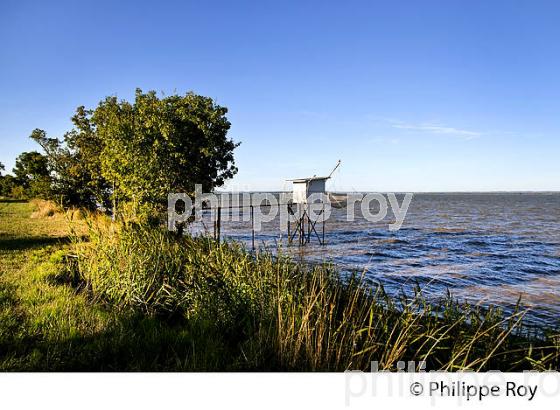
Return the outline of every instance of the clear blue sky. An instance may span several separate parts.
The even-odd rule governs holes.
[[[70,127],[69,118],[78,104],[92,107],[107,94],[130,99],[136,87],[170,93],[192,91],[215,98],[230,109],[231,138],[243,142],[235,154],[240,171],[231,184],[240,189],[280,189],[285,178],[327,173],[339,158],[344,162],[332,183],[331,189],[399,191],[531,190],[560,190],[560,1],[352,1],[344,2],[278,1],[106,2],[102,1],[38,2],[0,1],[0,161],[11,169],[19,152],[38,148],[27,138],[34,128],[44,128],[50,136],[59,136]]]

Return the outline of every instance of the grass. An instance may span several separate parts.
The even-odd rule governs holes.
[[[31,214],[36,210],[33,204],[9,201],[0,204],[0,370],[25,371],[75,371],[147,370],[204,370],[193,360],[188,359],[192,349],[192,340],[187,329],[171,326],[159,319],[129,312],[124,312],[92,302],[87,293],[78,291],[64,276],[66,269],[66,254],[71,247],[70,237],[72,233],[65,215],[59,213],[44,219],[31,218]],[[85,228],[82,223],[75,227],[79,232]]]
[[[506,318],[498,310],[458,304],[448,298],[437,305],[425,303],[420,294],[391,299],[379,288],[367,287],[359,276],[342,280],[333,266],[308,266],[294,263],[287,258],[261,254],[255,257],[237,244],[220,244],[205,238],[176,237],[161,229],[134,224],[111,224],[103,218],[91,216],[78,220],[59,211],[39,218],[29,218],[40,204],[0,203],[0,250],[2,258],[0,285],[0,368],[6,370],[180,370],[222,371],[227,370],[341,371],[348,369],[368,370],[373,360],[383,369],[396,369],[398,361],[426,361],[428,370],[542,370],[559,368],[560,342],[557,334],[545,332],[537,337],[528,333],[523,326],[523,311]]]

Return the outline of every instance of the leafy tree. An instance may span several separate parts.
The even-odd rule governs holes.
[[[34,179],[44,177],[48,177],[49,173],[47,165],[47,157],[35,151],[30,152],[24,152],[17,157],[13,172],[17,180],[25,187]]]
[[[6,177],[2,175],[2,171],[6,170],[5,169],[5,167],[0,161],[0,196],[8,196],[8,192],[9,192],[6,188]]]
[[[12,191],[17,185],[15,178],[11,175],[2,175],[2,171],[5,171],[5,166],[0,162],[0,196],[8,197],[12,195]]]
[[[134,103],[118,101],[116,97],[108,97],[93,111],[91,122],[101,143],[101,173],[114,187],[114,194],[119,200],[129,201],[135,204],[163,204],[169,192],[182,192],[193,193],[195,184],[201,184],[206,191],[220,186],[237,172],[234,162],[233,151],[238,145],[226,137],[231,124],[226,117],[227,109],[215,104],[212,99],[191,93],[160,98],[152,91],[145,93],[137,89]]]
[[[195,184],[202,184],[204,190],[211,190],[222,185],[237,172],[232,152],[239,145],[226,137],[230,124],[226,117],[227,109],[218,105],[210,98],[190,93],[159,98],[153,90],[145,94],[137,88],[134,102],[120,101],[115,97],[107,97],[92,111],[79,106],[72,120],[75,128],[65,134],[62,141],[56,138],[47,138],[46,133],[39,129],[34,130],[31,136],[44,150],[48,158],[48,167],[53,177],[53,189],[66,203],[81,206],[96,206],[96,202],[108,206],[109,198],[120,203],[131,203],[134,210],[144,207],[152,207],[165,204],[168,192],[181,192],[194,193]]]
[[[50,174],[47,163],[47,157],[37,152],[25,152],[19,155],[16,161],[13,171],[17,185],[21,186],[28,196],[33,197],[49,198],[51,195],[51,181]]]
[[[90,121],[91,112],[80,106],[72,118],[74,128],[65,134],[62,141],[56,138],[47,138],[45,131],[38,129],[34,130],[31,136],[45,151],[49,160],[49,167],[53,175],[53,189],[66,205],[72,205],[94,209],[99,204],[109,207],[110,187],[102,176],[100,166],[101,143]]]
[[[0,179],[0,195],[8,197],[11,196],[13,188],[17,186],[17,184],[14,177],[13,176],[8,174],[9,175],[2,176]]]

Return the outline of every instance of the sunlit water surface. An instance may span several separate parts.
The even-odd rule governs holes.
[[[560,193],[501,193],[473,194],[415,194],[402,228],[394,233],[387,228],[394,219],[391,210],[383,222],[371,223],[359,215],[353,222],[346,221],[347,209],[335,209],[326,225],[326,246],[319,246],[316,236],[306,247],[286,246],[286,233],[279,230],[278,220],[268,223],[256,236],[257,247],[275,251],[280,244],[295,257],[310,262],[333,261],[343,272],[356,271],[364,272],[368,280],[382,283],[390,294],[395,294],[419,284],[427,298],[441,298],[449,291],[458,300],[502,307],[507,312],[514,308],[520,297],[523,306],[531,309],[525,318],[529,324],[558,326],[560,315]],[[222,224],[222,236],[229,240],[239,240],[251,248],[251,224],[247,222],[224,222]],[[210,228],[211,222],[205,221],[205,226]],[[321,237],[321,227],[319,223],[317,229]]]

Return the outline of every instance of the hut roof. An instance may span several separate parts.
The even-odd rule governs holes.
[[[316,180],[326,180],[330,178],[329,176],[319,177],[315,176],[313,177],[303,178],[289,179],[286,181],[290,181],[295,183],[299,183],[308,182]]]

